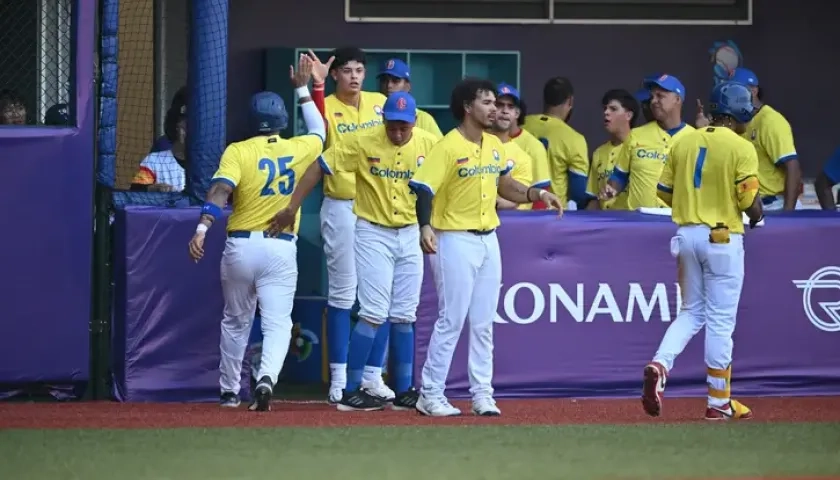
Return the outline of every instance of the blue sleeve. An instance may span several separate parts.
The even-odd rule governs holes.
[[[629,181],[629,173],[623,171],[619,168],[615,167],[609,179],[609,180],[613,181],[619,185],[623,190]]]
[[[825,163],[823,167],[823,172],[830,181],[834,184],[840,183],[840,148],[838,148],[833,154]]]
[[[588,176],[577,173],[576,172],[568,171],[569,193],[569,198],[580,204],[584,204],[591,198],[586,194],[586,189],[588,181]]]

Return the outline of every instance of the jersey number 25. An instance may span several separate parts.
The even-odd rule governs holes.
[[[293,191],[295,182],[295,171],[288,167],[294,158],[290,156],[288,157],[282,157],[275,160],[264,158],[260,160],[258,166],[261,171],[267,171],[267,179],[260,193],[261,196],[271,196],[278,193],[284,196],[290,195]],[[275,181],[277,182],[277,191],[273,187]]]

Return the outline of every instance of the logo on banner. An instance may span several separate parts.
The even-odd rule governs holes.
[[[806,316],[816,328],[828,332],[840,332],[840,267],[834,266],[826,266],[816,271],[806,280],[793,280],[793,284],[802,291],[803,308]],[[816,301],[811,298],[815,290],[830,290],[837,290],[835,297],[839,300],[827,301]],[[815,310],[814,306],[815,302],[819,309]]]
[[[501,284],[500,303],[494,322],[500,324],[512,324],[529,325],[547,317],[548,323],[555,323],[569,317],[578,323],[591,323],[599,319],[620,323],[631,323],[639,320],[646,322],[657,320],[667,323],[679,313],[679,307],[682,302],[678,283],[673,285],[673,303],[669,297],[670,284],[658,283],[651,288],[644,288],[638,283],[631,283],[626,286],[626,296],[622,293],[618,298],[627,298],[627,302],[619,302],[613,288],[607,283],[599,283],[593,297],[585,295],[583,283],[576,284],[573,291],[568,290],[559,284],[551,283],[547,285],[547,292],[534,283],[520,282],[509,286],[506,290]],[[524,308],[517,308],[518,300],[528,305]],[[676,309],[672,314],[671,305]]]

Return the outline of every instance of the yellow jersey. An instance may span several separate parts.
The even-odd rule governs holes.
[[[434,118],[428,113],[420,109],[416,109],[417,120],[415,125],[418,127],[431,134],[437,139],[441,139],[443,135],[436,122]]]
[[[533,135],[526,130],[520,129],[517,135],[512,137],[513,142],[532,158],[533,163],[534,179],[532,186],[545,189],[549,188],[552,176],[546,150],[542,143]]]
[[[221,158],[219,167],[210,182],[221,181],[233,187],[233,212],[228,220],[227,231],[261,231],[266,230],[275,214],[288,206],[296,181],[317,158],[323,151],[323,141],[318,135],[304,135],[285,140],[278,135],[255,137],[228,145]],[[300,218],[299,211],[292,231],[297,234]]]
[[[348,134],[383,124],[381,114],[386,97],[380,93],[372,92],[360,92],[360,99],[358,109],[342,102],[333,94],[325,98],[325,118],[327,125],[327,131],[326,148],[331,147]],[[351,173],[346,172],[324,177],[324,194],[332,198],[343,200],[349,200],[355,198],[355,176]]]
[[[598,195],[607,183],[614,169],[617,158],[624,147],[623,143],[616,145],[608,141],[598,147],[593,153],[590,170],[588,177],[586,194],[590,201],[595,201],[599,202],[600,208],[604,210],[627,210],[627,193],[626,189],[613,198],[606,200],[599,200]]]
[[[615,167],[610,179],[620,185],[623,190],[627,190],[627,209],[635,210],[641,207],[665,207],[664,203],[657,196],[657,185],[672,146],[679,140],[694,131],[694,127],[683,123],[674,129],[668,130],[661,128],[657,122],[653,121],[633,129],[617,158]]]
[[[797,158],[797,154],[790,124],[780,113],[768,105],[763,105],[747,126],[747,131],[742,135],[753,143],[759,159],[758,172],[760,187],[760,195],[765,196],[775,196],[783,193],[785,189],[786,172],[783,166],[785,162]]]
[[[529,155],[513,141],[509,141],[504,144],[507,158],[512,164],[510,175],[514,179],[527,187],[546,188],[550,184],[546,170],[546,165],[534,162],[533,158]],[[519,204],[517,210],[531,210],[533,207],[533,203]]]
[[[481,146],[464,138],[458,129],[453,129],[433,147],[410,181],[412,188],[425,189],[434,195],[432,206],[431,226],[438,230],[461,231],[475,230],[484,231],[495,229],[500,223],[496,210],[496,202],[499,176],[508,174],[512,167],[512,162],[508,163],[505,151],[505,146],[498,137],[488,133],[483,133]]]
[[[689,134],[672,148],[657,187],[661,197],[672,206],[672,219],[678,225],[705,225],[711,228],[722,222],[733,233],[744,233],[742,212],[751,205],[759,189],[758,170],[758,159],[754,146],[733,131],[724,127],[707,127]]]
[[[417,223],[416,210],[416,197],[407,184],[438,140],[431,134],[419,128],[414,129],[410,140],[402,146],[396,146],[387,137],[384,126],[379,126],[346,137],[343,141],[327,149],[319,159],[319,163],[325,174],[351,173],[355,176],[356,188],[356,197],[353,209],[356,216],[372,223],[388,227],[402,227]]]
[[[564,206],[570,199],[582,203],[585,199],[585,193],[589,169],[588,148],[585,138],[564,121],[558,118],[542,114],[527,115],[523,128],[535,136],[545,147],[552,177],[551,182],[551,189]]]

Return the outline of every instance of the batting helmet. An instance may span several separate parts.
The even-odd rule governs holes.
[[[739,123],[748,123],[753,117],[755,113],[755,109],[752,102],[752,96],[750,90],[743,84],[732,82],[724,82],[715,86],[710,96],[709,104],[709,110],[712,115],[724,115],[729,116]]]
[[[274,133],[286,129],[288,124],[288,114],[283,100],[278,94],[268,91],[264,91],[254,95],[251,100],[251,119],[254,130],[260,133]]]

